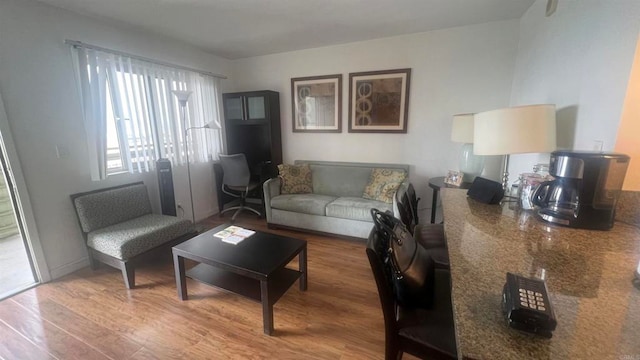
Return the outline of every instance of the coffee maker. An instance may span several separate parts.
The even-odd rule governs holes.
[[[553,176],[554,180],[541,183],[533,194],[531,199],[533,204],[539,207],[537,213],[540,218],[545,221],[569,227],[602,230],[607,230],[613,227],[616,206],[630,159],[628,155],[613,153],[570,151],[553,151],[550,157],[549,174]]]

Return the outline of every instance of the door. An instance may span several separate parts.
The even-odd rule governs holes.
[[[224,94],[224,106],[225,118],[230,121],[241,121],[245,119],[244,112],[244,97],[239,95],[231,94]]]
[[[13,194],[13,188],[10,177],[7,176],[4,156],[0,155],[0,164],[2,172],[0,176],[0,299],[10,296],[20,291],[30,287],[38,283],[37,275],[29,248],[21,230],[22,226],[19,220],[20,216],[16,211],[15,194]]]
[[[40,242],[28,194],[9,127],[8,120],[5,113],[4,104],[0,95],[0,230],[0,300],[42,282],[50,281],[50,277]]]
[[[264,95],[248,95],[245,97],[246,113],[246,120],[253,121],[266,121],[267,117],[266,106],[267,102]]]

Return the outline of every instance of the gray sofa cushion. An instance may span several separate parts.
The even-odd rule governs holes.
[[[326,216],[372,222],[370,209],[375,208],[381,211],[392,210],[392,204],[388,204],[383,202],[365,199],[358,197],[341,197],[327,205]]]
[[[336,196],[331,196],[312,194],[287,194],[274,197],[271,200],[271,208],[301,213],[324,216],[326,214],[325,210],[327,205],[336,199]]]
[[[339,197],[362,197],[364,189],[368,183],[372,171],[371,167],[341,166],[311,164],[313,188],[313,194],[329,195]]]
[[[92,231],[145,215],[152,213],[151,205],[149,199],[146,186],[142,184],[135,185],[94,193],[87,194],[74,199],[75,204],[78,216],[83,232],[88,233]]]
[[[148,214],[130,220],[96,230],[87,234],[87,245],[95,250],[122,260],[126,260],[169,241],[177,238],[192,231],[193,227],[189,220],[181,219],[175,217],[156,214]]]

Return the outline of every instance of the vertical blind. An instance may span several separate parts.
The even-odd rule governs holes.
[[[202,162],[217,158],[221,150],[221,110],[219,79],[192,71],[158,64],[118,54],[82,47],[75,47],[73,51],[77,67],[78,79],[84,113],[84,122],[89,149],[91,175],[94,180],[103,179],[109,175],[126,171],[131,173],[151,171],[155,169],[155,161],[160,158],[169,159],[173,165],[186,164],[187,150],[191,161]],[[173,90],[186,90],[192,92],[183,114]],[[207,129],[203,129],[205,123],[209,125]]]

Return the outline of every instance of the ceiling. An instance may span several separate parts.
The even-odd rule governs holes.
[[[196,46],[219,56],[232,59],[318,47],[473,24],[520,18],[535,0],[203,0],[38,0],[45,3],[82,14],[106,19],[150,32],[164,35]]]

